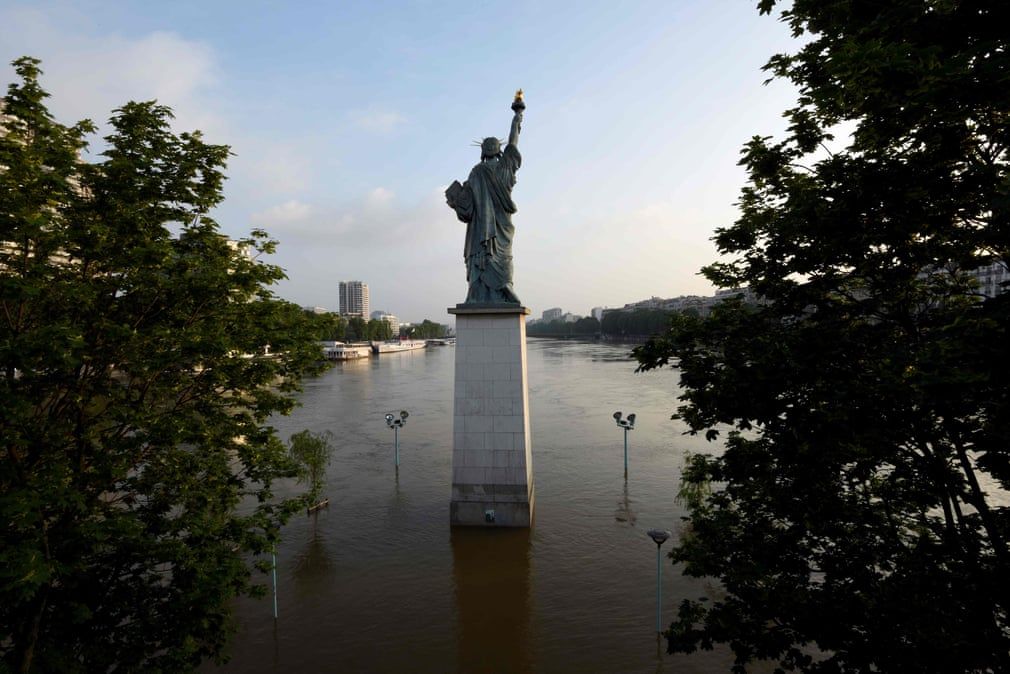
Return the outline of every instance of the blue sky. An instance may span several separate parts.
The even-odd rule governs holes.
[[[87,117],[100,121],[125,100],[155,98],[176,110],[178,130],[201,128],[210,140],[233,146],[225,204],[216,214],[224,232],[237,236],[261,226],[281,242],[274,259],[290,276],[277,292],[292,301],[336,309],[338,281],[353,278],[369,283],[373,306],[409,320],[449,320],[444,310],[464,298],[463,226],[443,202],[442,191],[454,179],[463,180],[480,155],[470,142],[488,135],[507,136],[513,91],[522,86],[528,104],[520,146],[525,161],[516,188],[515,288],[534,316],[554,305],[584,315],[594,306],[616,306],[647,297],[712,292],[697,270],[717,257],[710,239],[715,228],[732,222],[744,174],[736,164],[742,144],[753,135],[777,134],[795,94],[785,82],[763,86],[762,66],[773,53],[796,49],[786,27],[774,17],[759,17],[752,1],[450,3],[446,2],[12,2],[0,0],[0,58],[4,84],[14,78],[8,62],[25,53],[41,58],[52,109],[63,122]]]

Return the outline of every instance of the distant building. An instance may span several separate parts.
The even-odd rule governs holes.
[[[310,312],[316,315],[330,313],[327,309],[323,307],[307,305],[302,307],[304,311]]]
[[[370,305],[368,285],[360,281],[340,281],[339,286],[339,310],[341,315],[348,317],[368,318]]]
[[[714,296],[686,295],[670,298],[662,298],[655,296],[645,300],[627,304],[618,309],[600,309],[600,321],[603,315],[614,312],[626,312],[644,309],[678,312],[692,310],[704,315],[708,314],[716,304],[732,297],[741,296],[744,302],[750,304],[761,303],[755,293],[748,288],[718,290]],[[596,315],[597,308],[593,308],[593,314]]]
[[[595,307],[591,309],[591,316],[598,321],[602,321],[603,314],[604,310],[604,307]]]
[[[551,321],[558,320],[562,317],[564,311],[560,308],[550,308],[552,309],[545,310],[542,314],[542,321],[546,323]]]
[[[399,334],[400,325],[396,316],[387,312],[380,310],[371,312],[370,317],[371,319],[383,321],[389,324],[393,335]]]
[[[978,283],[981,294],[988,298],[992,298],[1000,295],[1008,291],[1008,286],[1004,285],[1010,282],[1010,269],[1007,264],[997,261],[976,269],[971,272]]]
[[[575,323],[583,317],[570,313],[566,313],[561,316],[561,320],[562,320],[566,323]]]

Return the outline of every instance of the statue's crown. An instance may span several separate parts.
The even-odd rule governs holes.
[[[501,143],[499,139],[494,137],[487,137],[481,143],[481,155],[482,159],[485,158],[497,156],[501,151]]]

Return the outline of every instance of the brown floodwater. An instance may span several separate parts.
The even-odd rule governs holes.
[[[451,471],[453,347],[437,347],[341,364],[305,385],[297,411],[274,422],[283,438],[302,429],[333,432],[338,441],[324,493],[331,506],[314,517],[297,516],[286,526],[278,552],[278,621],[273,619],[271,599],[236,601],[238,631],[229,648],[230,663],[222,667],[205,665],[204,672],[726,672],[731,662],[725,653],[667,657],[658,646],[655,630],[656,547],[645,531],[657,527],[679,533],[682,509],[675,499],[685,452],[706,449],[704,439],[683,435],[684,425],[669,418],[676,405],[677,375],[669,370],[636,375],[626,346],[530,339],[528,358],[536,511],[532,530],[450,529],[449,522]],[[669,623],[681,598],[705,595],[705,585],[684,576],[663,556],[663,619]],[[393,432],[385,427],[384,413],[403,409],[411,414],[400,434],[401,466],[394,469]],[[611,416],[617,410],[637,413],[636,429],[629,435],[629,475],[623,473],[623,435]],[[294,493],[295,485],[282,485],[280,493]]]

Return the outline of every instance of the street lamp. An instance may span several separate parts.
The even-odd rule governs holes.
[[[398,419],[392,413],[388,413],[384,416],[388,427],[394,430],[394,440],[395,462],[397,469],[399,465],[398,436],[398,429],[404,426],[409,415],[408,411],[400,411]]]
[[[634,430],[634,426],[636,417],[634,413],[629,414],[626,419],[622,419],[622,411],[617,411],[612,415],[618,426],[624,429],[624,471],[626,477],[628,472],[628,432]]]
[[[662,594],[661,587],[661,580],[662,578],[660,549],[663,543],[671,537],[671,532],[667,530],[651,529],[647,533],[650,538],[657,544],[657,593],[656,616],[656,626],[657,636],[662,633],[661,620],[661,598]]]

